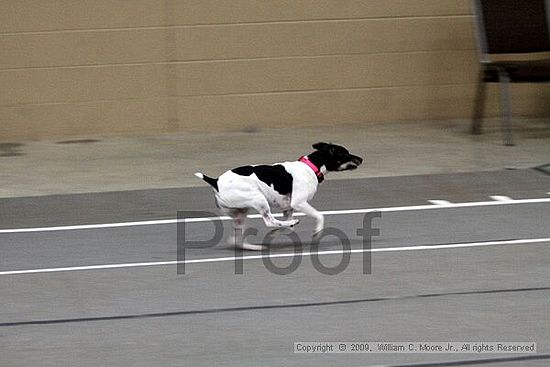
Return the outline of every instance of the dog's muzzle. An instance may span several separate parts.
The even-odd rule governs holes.
[[[353,170],[358,168],[358,166],[362,164],[363,160],[361,157],[357,156],[351,156],[351,160],[347,162],[342,164],[339,168],[339,170]]]
[[[362,164],[363,160],[361,157],[357,156],[353,156],[351,161],[354,166],[355,167],[351,169],[355,169]]]

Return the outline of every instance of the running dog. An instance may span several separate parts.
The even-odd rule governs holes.
[[[312,145],[315,151],[307,155],[301,157],[296,161],[291,161],[269,165],[250,165],[238,167],[227,171],[217,178],[208,177],[202,173],[195,173],[195,175],[213,187],[217,205],[223,213],[229,215],[233,220],[234,234],[228,242],[238,247],[249,250],[261,250],[264,246],[244,243],[238,234],[242,234],[249,209],[254,209],[260,213],[267,227],[294,227],[300,220],[292,218],[295,210],[300,211],[316,220],[314,236],[319,234],[324,229],[324,216],[307,202],[312,199],[327,172],[353,170],[362,164],[362,158],[352,154],[343,146],[322,142]],[[283,220],[276,219],[271,212],[271,208],[280,208],[283,213]]]

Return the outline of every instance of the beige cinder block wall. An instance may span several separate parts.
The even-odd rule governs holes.
[[[249,126],[275,127],[382,121],[464,118],[470,116],[477,65],[470,0],[69,0],[2,0],[0,7],[0,140],[52,138],[73,136],[233,130]],[[546,103],[540,103],[541,86],[526,85],[515,89],[514,113],[533,115],[548,113]],[[491,92],[488,113],[497,114],[496,94]]]

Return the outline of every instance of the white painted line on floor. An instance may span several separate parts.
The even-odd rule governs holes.
[[[513,199],[507,196],[493,195],[494,196],[490,196],[490,198],[496,201],[500,201],[505,202],[514,201]]]
[[[434,205],[448,205],[452,204],[452,203],[446,200],[429,200],[427,201]]]
[[[323,215],[328,215],[363,214],[369,212],[390,212],[413,211],[441,209],[450,209],[470,207],[479,207],[505,205],[534,204],[537,203],[550,203],[550,198],[536,198],[532,199],[522,199],[506,201],[493,201],[453,203],[434,205],[435,204],[423,205],[374,208],[320,211]],[[174,224],[179,221],[176,219],[165,219],[163,220],[153,220],[115,223],[93,224],[88,224],[64,226],[40,227],[25,228],[5,229],[0,229],[0,234],[60,231],[62,231],[127,227]],[[226,216],[210,217],[186,218],[184,223],[205,222],[216,220],[229,220],[230,218]],[[248,215],[248,218],[262,218],[259,214]],[[294,216],[306,216],[302,213],[295,213]],[[283,216],[279,213],[274,216]]]
[[[528,245],[541,244],[546,242],[550,242],[550,238],[534,238],[532,239],[526,239],[508,240],[477,242],[451,244],[433,245],[425,245],[383,248],[367,249],[354,249],[347,251],[341,250],[319,251],[315,253],[318,255],[341,255],[345,253],[363,253],[367,252],[376,253],[431,250],[440,250],[479,247],[510,245]],[[156,266],[177,265],[179,261],[162,261],[159,262],[123,263],[115,264],[97,265],[66,267],[1,271],[0,276],[24,274],[49,273],[75,271],[112,269],[145,267]],[[187,260],[180,262],[186,264],[209,263],[234,261],[238,259],[247,260],[256,260],[266,258],[286,258],[296,256],[292,253],[282,253],[251,255],[239,257],[232,256],[226,257],[203,258]],[[314,252],[304,251],[301,256],[313,256]]]

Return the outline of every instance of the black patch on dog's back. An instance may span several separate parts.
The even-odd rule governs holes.
[[[283,195],[291,194],[292,190],[293,178],[291,174],[287,172],[283,165],[257,165],[255,166],[243,166],[233,169],[232,172],[244,176],[249,176],[253,173],[262,181],[269,186],[273,186],[274,190]]]
[[[253,166],[243,166],[239,167],[232,169],[232,173],[233,172],[239,175],[246,176],[250,176],[254,171]]]

